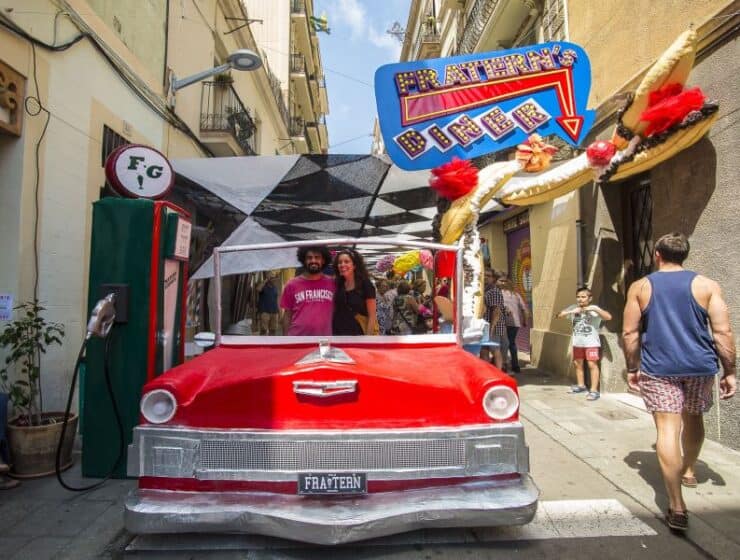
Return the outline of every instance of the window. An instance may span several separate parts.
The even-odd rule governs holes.
[[[544,42],[567,40],[567,12],[565,0],[545,0],[543,10],[542,26]]]
[[[626,200],[625,209],[625,256],[629,264],[626,274],[631,282],[652,273],[654,266],[654,247],[652,221],[653,207],[650,178],[646,176],[637,177],[624,191]]]
[[[128,140],[114,131],[110,128],[104,125],[103,136],[101,150],[101,166],[104,167],[108,156],[116,149],[121,146],[131,144]],[[100,198],[110,195],[113,191],[111,186],[106,179],[105,185],[100,189]]]
[[[102,145],[101,156],[101,166],[105,167],[105,163],[109,155],[116,149],[121,146],[131,144],[128,140],[115,132],[110,128],[104,125]]]

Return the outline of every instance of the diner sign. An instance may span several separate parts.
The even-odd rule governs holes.
[[[584,50],[575,44],[564,42],[551,42],[508,50],[383,65],[375,72],[375,93],[380,126],[386,149],[393,162],[404,170],[430,169],[451,160],[453,156],[466,159],[498,151],[521,143],[534,132],[543,136],[556,135],[572,145],[581,144],[595,119],[595,111],[586,109],[591,82],[590,63]]]

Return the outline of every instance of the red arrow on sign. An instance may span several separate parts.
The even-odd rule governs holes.
[[[467,109],[488,105],[494,102],[509,99],[544,90],[554,88],[562,114],[555,119],[572,140],[577,141],[582,128],[584,117],[575,114],[575,100],[571,68],[563,68],[526,76],[520,76],[482,83],[468,84],[401,97],[401,121],[404,126],[442,116],[461,112]]]

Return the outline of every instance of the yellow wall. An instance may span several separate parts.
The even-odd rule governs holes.
[[[162,82],[164,77],[165,59],[166,16],[167,2],[163,0],[151,2],[129,2],[117,0],[86,0],[90,7],[121,40],[128,48],[147,68],[151,74]]]
[[[567,321],[554,318],[555,313],[574,302],[577,281],[576,258],[576,223],[579,213],[578,197],[573,192],[550,202],[530,207],[530,229],[532,256],[532,286],[533,326],[530,333],[533,365],[563,375],[568,373],[570,366],[570,327]]]
[[[652,64],[659,55],[692,23],[696,26],[732,2],[727,0],[627,0],[619,1],[567,0],[569,41],[581,45],[589,55],[592,71],[592,85],[589,106],[595,108],[617,91],[636,74]]]

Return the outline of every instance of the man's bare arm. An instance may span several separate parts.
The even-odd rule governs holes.
[[[628,369],[635,369],[639,367],[640,359],[640,341],[639,330],[642,311],[640,307],[639,296],[640,292],[643,288],[646,280],[642,279],[633,283],[630,287],[627,294],[626,303],[623,315],[623,329],[622,336],[625,359]]]
[[[731,326],[727,306],[723,298],[721,288],[716,282],[709,280],[710,296],[707,310],[714,340],[718,355],[724,371],[724,376],[736,374],[736,349],[734,337]]]

